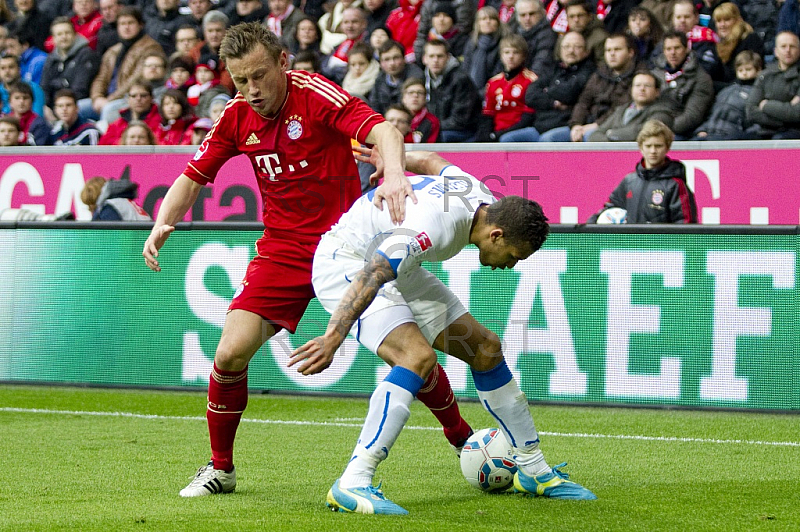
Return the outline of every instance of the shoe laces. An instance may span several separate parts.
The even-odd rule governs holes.
[[[371,485],[365,488],[364,489],[370,493],[378,497],[383,500],[385,500],[385,497],[381,489],[382,484],[382,480],[378,485],[379,486],[373,486]]]
[[[209,472],[213,472],[214,469],[212,464],[210,463],[199,468],[193,477],[190,477],[190,486],[196,486],[205,484],[205,482],[210,475]]]
[[[552,470],[553,474],[560,478],[564,480],[568,480],[569,478],[569,474],[561,471],[560,468],[564,467],[568,464],[565,462],[553,467],[552,466]]]

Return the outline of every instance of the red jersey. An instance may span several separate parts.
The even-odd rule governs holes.
[[[501,73],[489,79],[487,83],[486,98],[483,111],[484,115],[494,117],[494,131],[501,131],[518,123],[524,113],[534,113],[532,109],[525,104],[525,94],[529,85],[537,79],[536,74],[526,68],[521,70],[518,74],[509,80],[505,80],[505,75]]]
[[[287,98],[276,117],[266,118],[253,111],[240,92],[229,102],[183,173],[189,178],[204,185],[213,182],[220,168],[232,157],[243,153],[249,157],[257,179],[263,202],[263,222],[268,234],[317,243],[321,234],[329,229],[360,195],[360,179],[351,149],[350,138],[365,144],[368,133],[384,119],[360,99],[350,96],[338,86],[321,76],[300,71],[287,71]]]

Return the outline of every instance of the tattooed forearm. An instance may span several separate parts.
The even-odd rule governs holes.
[[[334,312],[328,326],[326,334],[336,334],[342,341],[356,321],[375,298],[381,286],[395,278],[395,273],[385,256],[376,253],[362,270],[356,275],[347,291]]]

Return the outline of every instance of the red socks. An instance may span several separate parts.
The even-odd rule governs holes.
[[[241,416],[246,407],[248,398],[247,379],[247,369],[240,371],[226,371],[218,369],[215,363],[209,382],[207,418],[212,452],[212,458],[214,469],[233,470],[233,444]],[[472,430],[468,423],[462,418],[447,376],[442,367],[437,364],[426,380],[416,397],[429,408],[443,426],[445,436],[452,445],[461,446]]]
[[[458,447],[463,444],[472,431],[468,423],[462,418],[447,376],[443,368],[437,363],[420,390],[415,397],[427,406],[443,426],[445,436],[451,444]]]
[[[213,468],[228,471],[233,470],[233,445],[236,432],[243,412],[246,407],[248,398],[247,381],[247,368],[242,371],[227,371],[221,370],[214,364],[209,383],[207,417],[212,453]]]

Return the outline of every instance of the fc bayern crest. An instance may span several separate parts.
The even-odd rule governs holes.
[[[661,190],[654,190],[652,193],[651,198],[651,202],[655,205],[659,205],[663,203],[664,199],[664,192]]]
[[[297,120],[291,120],[287,126],[287,133],[288,137],[292,140],[296,140],[302,136],[303,130],[302,124]]]
[[[519,85],[514,85],[511,90],[511,93],[512,97],[516,97],[515,98],[520,96],[522,92],[522,87]]]

